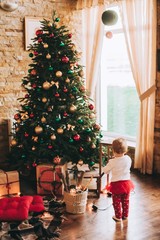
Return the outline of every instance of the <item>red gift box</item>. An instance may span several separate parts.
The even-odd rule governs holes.
[[[18,195],[20,194],[20,190],[19,177],[19,173],[16,171],[10,171],[6,172],[2,170],[0,170],[0,196]]]
[[[56,166],[52,165],[47,164],[49,165],[37,165],[36,169],[37,185],[37,194],[43,195],[50,194],[48,195],[53,194],[56,196],[62,196],[64,191],[64,186],[61,178],[59,174],[64,174],[65,172],[65,165],[60,165]]]

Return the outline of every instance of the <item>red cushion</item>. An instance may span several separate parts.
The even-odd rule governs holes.
[[[31,196],[22,196],[22,197],[4,198],[0,199],[0,221],[22,221],[28,218],[28,214],[31,203],[33,201],[33,197]]]
[[[29,211],[32,212],[41,212],[45,210],[43,202],[43,200],[42,196],[36,195],[34,197],[33,195],[33,200],[30,206]]]

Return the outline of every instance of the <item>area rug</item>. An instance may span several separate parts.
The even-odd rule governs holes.
[[[64,214],[65,212],[65,203],[62,201],[50,198],[51,197],[44,197],[43,200],[45,208],[46,209],[42,212],[36,213],[31,212],[28,217],[29,218],[21,222],[1,222],[0,225],[0,240],[14,240],[12,239],[21,240],[55,240],[60,238],[61,231],[60,227],[62,223],[66,218]]]

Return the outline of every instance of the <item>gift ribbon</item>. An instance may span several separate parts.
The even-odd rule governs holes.
[[[10,184],[12,184],[20,181],[13,181],[9,182],[9,177],[7,173],[8,172],[6,172],[2,170],[0,170],[0,174],[1,172],[4,173],[6,176],[6,183],[0,183],[0,185],[5,185],[5,186],[7,189],[7,195],[10,195],[9,190],[11,189]]]
[[[52,187],[53,185],[54,193],[55,195],[55,192],[57,190],[61,187],[62,183],[63,182],[55,181],[50,182],[46,181],[43,181],[41,180],[42,176],[45,172],[50,172],[48,171],[52,172],[56,172],[54,173],[57,174],[59,177],[60,178],[59,174],[55,171],[55,168],[51,168],[53,169],[46,169],[42,171],[41,171],[40,175],[38,179],[38,183],[39,187],[43,189],[45,191],[49,191],[47,192],[51,191],[52,193],[52,190],[47,190],[49,189],[44,188],[44,186],[42,186],[42,183],[47,183],[51,185]],[[57,185],[58,187],[57,188],[56,187]],[[57,189],[55,190],[55,189],[55,188]]]

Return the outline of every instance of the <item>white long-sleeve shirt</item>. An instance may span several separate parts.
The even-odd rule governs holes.
[[[130,157],[127,155],[125,155],[121,157],[116,157],[112,159],[110,159],[106,166],[103,168],[103,172],[107,174],[111,173],[111,180],[109,181],[114,182],[124,180],[130,180],[130,170],[132,161]]]

